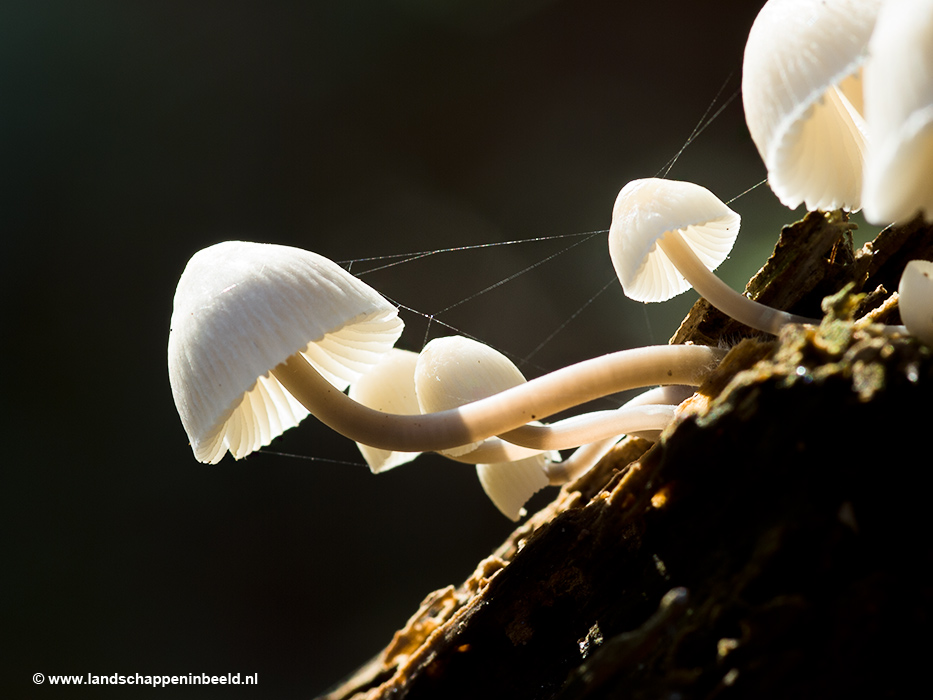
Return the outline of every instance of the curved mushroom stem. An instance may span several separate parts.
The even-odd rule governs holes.
[[[456,461],[472,464],[516,461],[548,451],[567,449],[621,435],[643,431],[661,431],[670,423],[676,406],[668,405],[635,406],[611,410],[590,412],[545,425],[526,425],[497,437],[486,438],[475,450],[456,456],[444,455]]]
[[[606,439],[592,442],[581,446],[562,462],[554,462],[544,466],[551,485],[561,485],[577,479],[598,463],[619,441],[624,436],[620,434]],[[687,386],[669,385],[654,388],[641,393],[624,404],[621,409],[652,405],[665,405],[674,410],[684,401],[694,394],[694,387]],[[657,438],[656,430],[640,436],[655,442]]]
[[[610,410],[587,413],[572,417],[546,425],[525,425],[517,429],[501,434],[501,438],[514,444],[543,451],[566,449],[628,433],[652,430],[662,430],[671,422],[675,406],[652,405],[648,406],[625,407]]]
[[[390,414],[367,408],[351,399],[328,382],[298,353],[273,369],[272,373],[293,396],[310,412],[331,428],[353,440],[379,448],[411,452],[444,450],[479,441],[514,430],[528,423],[613,393],[642,386],[678,384],[699,385],[712,368],[722,359],[726,351],[705,346],[673,345],[641,348],[616,352],[569,366],[481,400],[454,409],[421,415]]]
[[[781,327],[789,323],[820,325],[820,320],[798,316],[759,303],[732,289],[704,265],[677,231],[669,231],[656,243],[693,288],[713,306],[734,319],[754,329],[777,335]]]
[[[519,446],[497,437],[491,437],[484,440],[473,450],[467,453],[454,455],[448,452],[442,454],[446,459],[466,464],[479,464],[515,462],[542,454],[542,450]]]

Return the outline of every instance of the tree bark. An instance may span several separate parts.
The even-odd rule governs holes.
[[[627,438],[592,471],[562,489],[556,500],[522,524],[463,584],[432,593],[382,653],[326,697],[330,700],[353,698],[719,698],[895,697],[924,686],[928,643],[915,641],[930,622],[933,599],[931,529],[926,511],[933,461],[926,451],[933,383],[933,351],[912,337],[885,335],[879,323],[898,323],[895,288],[908,259],[933,259],[933,227],[919,221],[887,230],[856,252],[845,213],[812,213],[783,231],[771,258],[747,286],[752,298],[803,315],[825,318],[819,327],[789,326],[776,338],[759,335],[698,301],[671,341],[734,346],[657,444]]]

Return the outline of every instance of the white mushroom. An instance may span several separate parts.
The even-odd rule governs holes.
[[[341,391],[388,352],[404,328],[395,307],[376,292],[331,261],[311,252],[286,246],[230,241],[201,250],[191,258],[180,278],[175,295],[168,349],[169,375],[175,403],[197,460],[216,464],[228,449],[236,459],[248,455],[303,419],[308,412],[268,371],[288,358],[297,356],[314,366],[327,384]]]
[[[415,372],[415,387],[422,412],[427,413],[451,409],[525,383],[525,378],[515,365],[501,353],[478,341],[458,336],[433,339],[421,350]],[[513,520],[518,520],[524,513],[524,505],[533,494],[550,484],[544,469],[548,461],[561,459],[559,454],[541,452],[516,461],[481,463],[476,464],[477,475],[486,494],[503,514]],[[471,443],[443,453],[453,456],[463,456],[477,448],[482,443]]]
[[[487,345],[460,335],[433,339],[427,343],[419,355],[415,369],[414,381],[417,400],[422,413],[431,413],[455,408],[527,382],[525,378],[517,367],[504,355]],[[481,441],[474,442],[441,451],[442,455],[459,456],[468,453],[478,447]]]
[[[871,139],[866,161],[864,184],[864,215],[868,221],[878,224],[909,220],[922,211],[927,221],[933,221],[933,0],[886,0],[880,12],[869,46],[870,56],[864,69],[865,113]]]
[[[906,265],[898,287],[898,304],[901,318],[908,332],[915,336],[927,345],[933,348],[933,262],[922,260],[912,260]]]
[[[402,414],[417,414],[421,413],[415,389],[414,376],[419,353],[392,347],[372,369],[349,386],[349,397],[368,407],[384,412]],[[377,473],[388,470],[411,461],[420,455],[420,452],[400,452],[376,448],[360,443],[356,444],[373,473]]]
[[[660,429],[667,426],[673,415],[674,406],[653,405],[650,400],[640,400],[613,411],[602,411],[575,416],[551,425],[528,425],[504,435],[510,440],[521,439],[525,445],[541,449],[538,453],[520,453],[519,458],[487,462],[479,455],[487,455],[492,438],[442,453],[460,461],[475,462],[480,482],[491,501],[508,517],[516,521],[522,514],[524,505],[537,491],[554,482],[550,466],[560,461],[560,454],[547,449],[575,446],[591,440],[602,440],[609,434],[616,435],[636,429]],[[434,339],[426,345],[419,356],[415,376],[416,393],[423,412],[436,412],[457,407],[527,382],[519,369],[503,354],[484,344],[468,338],[454,336]]]
[[[861,88],[859,75],[881,0],[769,0],[759,13],[751,29],[744,53],[742,90],[747,126],[767,168],[769,184],[782,203],[794,209],[803,201],[809,210],[859,209],[866,136],[865,124],[861,114]]]
[[[760,304],[729,287],[711,272],[728,256],[739,230],[740,217],[707,189],[692,183],[652,178],[629,182],[620,192],[614,205],[609,235],[610,256],[626,296],[644,302],[664,301],[693,287],[714,307],[752,328],[774,334],[786,323],[804,323],[819,324],[818,320],[804,318]]]

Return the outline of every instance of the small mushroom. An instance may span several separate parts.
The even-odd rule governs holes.
[[[859,209],[866,136],[865,122],[860,112],[861,102],[860,70],[866,58],[868,42],[882,0],[768,0],[755,19],[746,44],[743,64],[742,93],[747,126],[768,171],[768,183],[783,204],[794,209],[803,201],[808,210]]]
[[[525,383],[525,378],[515,365],[501,353],[478,341],[458,336],[433,339],[421,350],[415,372],[415,384],[419,406],[424,413],[453,409],[465,404]],[[506,517],[517,521],[524,513],[524,505],[531,496],[550,484],[544,468],[548,462],[561,459],[559,454],[541,452],[519,460],[476,464],[477,476],[487,496]],[[472,443],[441,453],[456,457],[462,457],[479,447],[482,443]]]
[[[381,358],[400,336],[403,326],[395,307],[377,292],[329,260],[312,252],[281,245],[228,241],[200,250],[189,260],[176,288],[168,347],[169,376],[175,403],[197,460],[216,464],[228,449],[235,458],[245,457],[303,419],[309,413],[268,371],[290,357],[300,357],[315,368],[332,389],[342,391]]]
[[[458,407],[525,383],[526,379],[515,365],[501,353],[481,342],[460,336],[452,336],[433,339],[425,345],[418,357],[414,377],[416,396],[422,413],[431,413]],[[468,453],[478,447],[481,441],[474,442],[439,451],[448,456],[460,456]]]
[[[774,334],[786,323],[819,324],[818,320],[804,318],[760,304],[729,287],[711,272],[728,256],[739,231],[740,217],[707,189],[693,183],[651,178],[632,181],[621,190],[615,202],[609,234],[610,257],[626,295],[636,301],[651,302],[665,301],[692,287],[714,307],[754,329]]]
[[[878,225],[911,219],[921,211],[927,221],[933,221],[933,3],[929,0],[885,0],[869,44],[870,56],[864,68],[865,114],[871,139],[867,154],[864,181],[864,214],[867,220]]]
[[[384,412],[402,414],[417,414],[421,412],[416,393],[414,379],[415,369],[418,359],[418,353],[392,347],[375,366],[349,387],[349,396],[363,405]],[[403,452],[379,449],[360,443],[356,444],[373,473],[380,473],[411,461],[420,455],[420,452]]]
[[[614,435],[627,432],[633,427],[637,429],[661,429],[671,421],[674,407],[653,405],[651,401],[641,400],[614,411],[602,411],[575,416],[551,425],[529,425],[505,435],[508,439],[523,438],[526,444],[542,449],[538,454],[522,454],[520,459],[487,462],[477,456],[485,454],[489,440],[459,447],[442,453],[460,461],[476,462],[477,475],[484,490],[500,511],[513,520],[521,518],[524,504],[538,491],[553,481],[550,467],[561,459],[559,453],[548,450],[547,445],[562,439],[554,447],[576,446],[591,439],[603,440],[607,425]],[[478,341],[457,336],[434,339],[425,346],[419,357],[415,374],[415,385],[421,410],[426,413],[451,409],[527,382],[519,369],[500,352]],[[530,437],[522,432],[532,430]]]
[[[906,265],[898,286],[898,304],[901,318],[908,332],[919,339],[928,346],[933,347],[933,262],[924,260],[912,260]]]

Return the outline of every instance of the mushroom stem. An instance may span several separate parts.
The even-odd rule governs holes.
[[[577,479],[598,463],[619,441],[624,436],[620,434],[605,439],[582,445],[567,458],[561,462],[554,462],[546,465],[545,470],[551,485],[561,485]],[[647,390],[627,402],[618,410],[650,405],[667,405],[673,410],[694,393],[694,387],[671,385]],[[656,441],[656,431],[639,434],[633,432],[633,435]]]
[[[587,413],[544,425],[526,425],[497,437],[486,438],[476,449],[459,456],[444,455],[454,460],[465,463],[512,462],[547,451],[567,449],[631,433],[663,430],[672,420],[676,405],[652,405],[650,406],[630,407]]]
[[[517,445],[539,450],[558,450],[571,448],[624,434],[652,430],[663,430],[670,422],[673,417],[675,406],[652,405],[650,406],[624,407],[612,410],[600,411],[578,415],[546,425],[526,425],[501,435],[502,439]]]
[[[542,450],[520,446],[496,437],[490,437],[480,442],[475,449],[467,453],[459,454],[443,453],[443,456],[450,460],[466,464],[515,462],[541,454]]]
[[[705,346],[671,345],[624,350],[574,364],[489,397],[449,410],[419,415],[390,414],[368,408],[351,399],[328,382],[298,353],[272,369],[272,374],[307,410],[331,428],[351,439],[378,448],[411,452],[446,450],[512,431],[528,423],[613,393],[643,386],[679,384],[699,385],[712,368],[722,359],[726,351]]]
[[[799,316],[764,305],[749,298],[731,288],[705,266],[677,231],[669,231],[656,243],[684,278],[693,286],[695,290],[713,306],[734,319],[754,329],[777,335],[781,327],[789,323],[819,325],[819,320]]]

